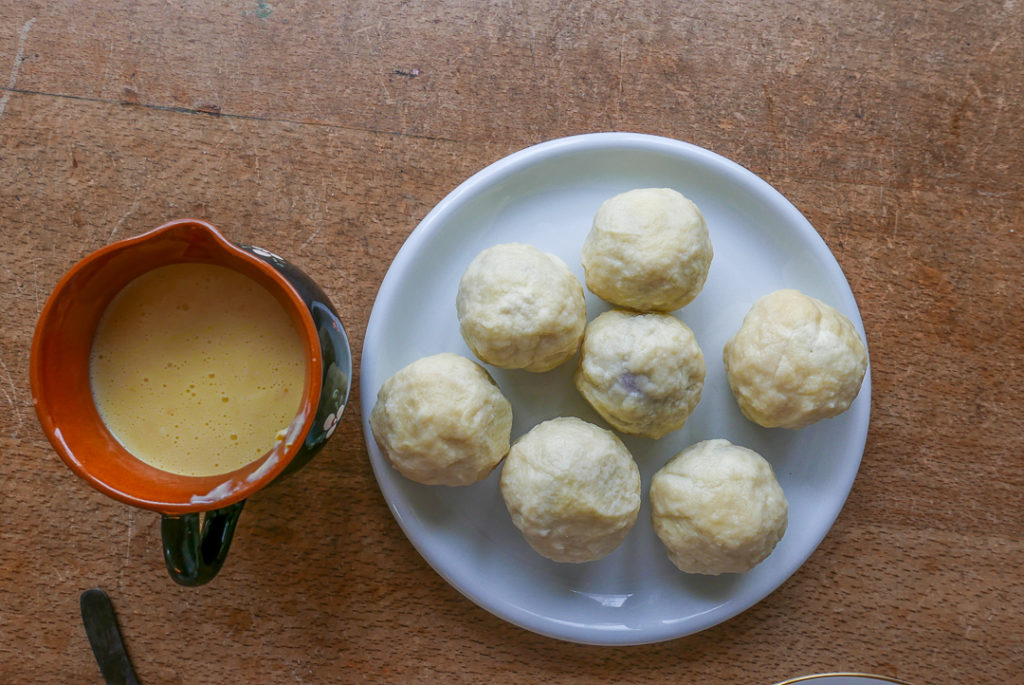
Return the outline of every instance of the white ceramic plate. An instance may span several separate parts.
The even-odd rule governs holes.
[[[678,141],[639,134],[597,133],[549,141],[523,150],[486,167],[456,188],[426,216],[399,251],[383,281],[369,319],[362,352],[361,383],[364,434],[376,479],[399,525],[429,564],[459,591],[491,613],[537,633],[575,642],[610,645],[650,643],[694,633],[726,620],[764,598],[792,574],[816,548],[838,515],[858,471],[869,420],[870,373],[850,411],[797,432],[763,429],[742,417],[729,390],[720,356],[723,346],[756,298],[782,287],[797,288],[840,309],[864,334],[856,303],[840,267],[817,232],[784,197],[749,171],[715,153]],[[622,436],[641,468],[644,502],[637,523],[621,547],[603,560],[579,565],[554,563],[533,552],[511,522],[498,488],[500,466],[485,481],[463,488],[421,486],[404,478],[391,467],[374,442],[367,420],[380,386],[392,374],[420,357],[451,351],[472,358],[459,333],[455,304],[458,279],[473,257],[488,246],[513,241],[529,243],[561,257],[583,283],[579,253],[597,207],[612,195],[639,187],[673,187],[696,202],[707,219],[715,257],[702,294],[676,314],[692,328],[705,354],[707,371],[702,400],[683,428],[658,441]],[[707,577],[681,573],[670,563],[651,526],[647,493],[652,474],[683,447],[718,436],[758,451],[771,462],[790,503],[789,528],[772,555],[748,574]],[[488,369],[514,406],[513,440],[543,420],[569,414],[608,427],[573,388],[573,361],[545,374]],[[587,292],[588,320],[609,306]]]

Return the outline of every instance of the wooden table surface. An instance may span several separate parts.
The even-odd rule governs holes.
[[[97,585],[111,594],[139,677],[146,683],[506,682],[769,683],[811,672],[854,670],[885,674],[918,683],[1024,683],[1024,501],[1022,335],[1024,167],[1024,4],[1015,1],[697,2],[295,2],[140,0],[124,3],[0,0],[0,504],[0,683],[100,682],[78,613],[79,593]],[[845,507],[819,549],[780,589],[743,614],[701,633],[660,644],[610,648],[571,644],[535,635],[492,616],[456,592],[423,561],[393,520],[372,474],[359,423],[365,401],[356,391],[333,442],[303,472],[250,500],[222,575],[201,589],[178,588],[166,575],[160,552],[159,515],[117,504],[79,481],[52,451],[35,418],[28,377],[30,339],[40,308],[60,276],[81,257],[104,245],[184,215],[208,219],[237,241],[256,244],[289,257],[324,286],[349,329],[356,365],[374,296],[394,254],[431,207],[476,170],[524,146],[565,135],[608,130],[652,133],[693,142],[739,162],[782,191],[816,227],[843,267],[859,303],[872,353],[873,412],[862,466]]]

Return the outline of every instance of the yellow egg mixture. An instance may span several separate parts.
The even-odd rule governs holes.
[[[302,340],[284,308],[270,292],[249,277],[222,266],[185,262],[157,268],[133,280],[114,298],[102,317],[91,350],[90,370],[93,396],[104,423],[127,450],[141,460],[161,470],[183,475],[204,476],[230,472],[255,460],[271,449],[298,413],[304,388],[306,361]]]

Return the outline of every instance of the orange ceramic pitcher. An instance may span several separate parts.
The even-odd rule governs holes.
[[[214,226],[201,220],[185,219],[168,223],[142,235],[111,244],[82,259],[59,282],[43,308],[34,334],[30,366],[33,397],[39,421],[51,444],[71,470],[102,493],[128,504],[160,512],[165,560],[170,576],[183,585],[200,585],[212,579],[222,567],[244,500],[274,481],[302,467],[326,444],[347,404],[351,375],[351,354],[345,331],[327,296],[312,280],[285,260],[263,249],[232,244]],[[292,425],[299,438],[289,443],[278,443],[260,458],[232,472],[214,476],[185,476],[163,471],[141,461],[124,448],[104,425],[93,399],[89,370],[91,346],[99,321],[110,302],[130,281],[154,268],[184,262],[202,262],[228,267],[258,282],[280,302],[299,333],[306,358],[306,375],[300,409]]]

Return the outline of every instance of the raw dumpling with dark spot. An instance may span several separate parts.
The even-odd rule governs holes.
[[[658,438],[682,427],[701,398],[705,375],[705,366],[703,354],[691,330],[673,315],[657,313],[642,314],[613,309],[597,317],[586,328],[575,383],[582,395],[607,422],[620,432]]]

